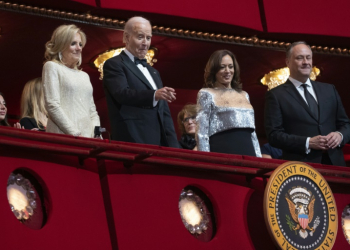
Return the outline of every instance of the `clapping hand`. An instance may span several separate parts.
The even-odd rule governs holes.
[[[18,122],[17,122],[15,123],[14,123],[13,127],[19,129],[25,129],[24,126],[20,126],[22,125]]]
[[[176,100],[176,94],[174,89],[169,87],[164,87],[162,88],[157,90],[155,94],[155,101],[164,100],[171,103],[171,102]]]
[[[317,135],[319,136],[315,136],[311,138],[310,137],[309,143],[309,147],[310,149],[321,150],[328,150],[328,149],[327,145],[328,141],[326,136]]]
[[[337,132],[333,132],[329,133],[326,137],[328,142],[327,141],[327,146],[329,149],[333,149],[335,148],[341,143],[342,139],[341,135]]]
[[[310,138],[309,144],[309,148],[311,149],[322,150],[334,149],[335,148],[341,143],[342,139],[341,135],[337,132],[331,132],[326,136],[322,136],[320,135]]]

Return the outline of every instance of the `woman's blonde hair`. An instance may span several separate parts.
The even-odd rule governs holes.
[[[82,47],[84,47],[86,43],[86,36],[84,32],[79,28],[75,25],[71,24],[73,25],[62,25],[55,29],[50,40],[46,43],[45,48],[46,46],[45,57],[46,61],[54,61],[59,63],[64,64],[60,59],[59,57],[59,53],[64,51],[65,49],[69,47],[74,38],[75,34],[79,33],[80,37],[81,35]],[[80,59],[75,67],[76,68],[81,65],[82,60],[80,57]]]
[[[47,122],[42,120],[43,116],[47,116],[47,112],[45,106],[44,100],[43,85],[41,77],[28,81],[25,85],[22,93],[21,100],[21,118],[27,117],[30,118],[34,118],[38,125],[39,129],[45,129],[43,125]]]

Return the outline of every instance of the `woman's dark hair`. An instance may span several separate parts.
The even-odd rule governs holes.
[[[231,51],[225,50],[218,50],[213,53],[210,57],[207,63],[205,68],[204,81],[205,81],[204,86],[206,88],[214,88],[215,86],[216,79],[216,75],[219,71],[221,67],[221,62],[223,57],[227,55],[228,55],[232,58],[233,62],[234,70],[234,74],[233,78],[231,82],[231,87],[237,91],[239,92],[242,91],[242,84],[240,81],[240,69],[237,61],[235,56]]]
[[[10,126],[7,120],[7,112],[3,121],[2,119],[0,122],[0,126]],[[4,97],[2,98],[5,99],[3,94],[0,92],[0,96]]]

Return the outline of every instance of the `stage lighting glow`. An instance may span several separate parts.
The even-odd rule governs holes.
[[[14,214],[17,219],[22,221],[30,218],[34,213],[36,206],[36,193],[31,184],[29,180],[24,178],[20,173],[16,175],[12,173],[8,179],[7,190],[7,194],[8,200],[11,210]]]
[[[274,89],[273,88],[285,83],[287,80],[290,74],[289,68],[288,67],[284,67],[286,68],[283,68],[272,71],[264,76],[261,80],[261,83],[264,85],[268,86],[268,90]],[[320,73],[320,69],[314,66],[310,75],[310,79],[314,81],[316,78]]]
[[[109,50],[98,55],[94,62],[95,67],[99,69],[98,70],[100,73],[100,80],[103,80],[103,66],[106,60],[107,60],[120,54],[125,48],[126,47],[120,47],[118,48]],[[153,66],[157,61],[157,59],[155,58],[158,52],[158,49],[154,47],[150,47],[145,57],[145,58],[150,66]]]
[[[344,234],[345,237],[348,243],[350,244],[350,205],[347,205],[344,209],[342,213],[342,218],[341,223],[342,221],[342,227]]]
[[[202,234],[208,228],[209,218],[206,212],[207,210],[204,203],[202,199],[191,190],[182,190],[179,201],[179,210],[181,218],[184,224],[188,231],[192,234]]]
[[[187,223],[194,225],[199,224],[202,219],[202,215],[201,215],[199,207],[197,206],[195,202],[190,200],[186,198],[187,199],[182,199],[179,203],[180,206],[179,207],[181,211],[180,213],[182,214]]]

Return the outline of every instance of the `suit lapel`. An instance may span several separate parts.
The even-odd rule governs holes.
[[[140,70],[130,58],[126,55],[124,51],[122,51],[120,55],[122,59],[122,61],[129,70],[133,73],[146,85],[151,89],[153,89],[153,88],[149,82]]]
[[[310,81],[312,85],[317,99],[319,114],[319,121],[321,121],[321,117],[322,113],[321,111],[325,109],[323,109],[325,103],[320,101],[322,100],[322,96],[325,96],[322,93],[322,88],[320,88],[318,84],[315,84],[315,82],[310,80]]]
[[[312,113],[309,107],[298,91],[295,87],[293,83],[291,81],[287,80],[287,82],[283,85],[288,93],[306,110],[313,119],[317,120],[315,116]]]
[[[162,84],[160,79],[155,69],[149,65],[147,63],[147,68],[155,83],[158,89],[162,88]]]

